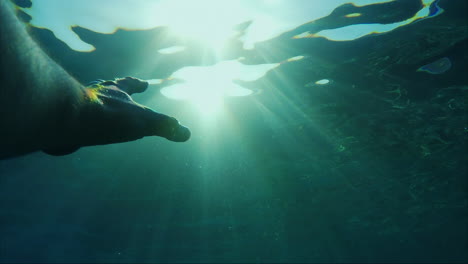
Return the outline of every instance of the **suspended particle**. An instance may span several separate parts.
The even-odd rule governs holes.
[[[316,81],[315,84],[320,85],[325,85],[330,83],[330,80],[328,79],[323,79]]]
[[[298,61],[303,59],[306,57],[304,56],[300,55],[302,56],[297,56],[287,59],[286,62]]]
[[[345,15],[345,17],[350,18],[355,17],[359,17],[363,14],[359,13],[353,13]]]
[[[306,84],[305,87],[315,87],[329,85],[332,81],[329,79],[322,79],[317,81],[313,81],[311,82]]]
[[[420,71],[425,72],[432,74],[441,74],[447,72],[452,66],[452,64],[449,58],[445,57],[442,58],[437,60],[429,64],[425,65],[421,67],[416,71]]]

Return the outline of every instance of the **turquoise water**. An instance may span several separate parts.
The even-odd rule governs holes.
[[[45,2],[33,1],[32,7],[21,8],[23,20],[31,25],[30,33],[46,52],[81,83],[130,75],[150,81],[151,85],[145,93],[132,96],[137,102],[174,117],[192,130],[192,138],[186,143],[175,143],[162,138],[151,137],[127,143],[83,148],[69,156],[53,157],[40,152],[0,162],[0,262],[9,262],[141,263],[172,262],[461,262],[467,262],[467,92],[467,46],[466,3],[460,0],[420,1],[356,1],[356,6],[337,1],[233,1],[224,6],[206,0],[195,2],[137,1],[130,5],[127,1],[70,1],[68,7],[54,0],[48,3],[57,19],[52,19]]]

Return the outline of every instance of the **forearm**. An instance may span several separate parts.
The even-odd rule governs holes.
[[[117,80],[123,91],[115,82],[86,90],[74,79],[42,51],[38,45],[30,38],[24,25],[16,18],[8,0],[0,0],[0,43],[2,52],[0,62],[0,125],[0,159],[6,158],[41,150],[53,155],[63,155],[74,152],[80,147],[132,141],[147,136],[160,136],[176,142],[184,142],[190,138],[190,130],[182,125],[174,118],[154,111],[133,101],[126,92],[132,93],[145,90],[149,83],[130,77]]]
[[[14,8],[8,0],[0,0],[0,43],[2,53],[0,59],[0,111],[1,133],[0,144],[1,148],[12,147],[21,148],[21,145],[41,144],[42,138],[52,136],[46,134],[54,130],[54,126],[58,126],[68,118],[73,118],[74,114],[77,112],[83,96],[82,86],[41,50],[28,34],[25,25],[19,21],[14,13]]]

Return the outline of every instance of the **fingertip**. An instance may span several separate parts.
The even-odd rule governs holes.
[[[173,135],[169,138],[168,139],[175,142],[185,142],[189,140],[191,136],[191,132],[190,129],[182,125],[179,125],[174,131]]]

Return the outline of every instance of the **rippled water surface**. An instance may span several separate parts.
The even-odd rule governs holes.
[[[80,82],[134,76],[148,81],[150,85],[146,93],[133,95],[133,100],[175,117],[192,130],[192,137],[187,143],[176,143],[154,137],[128,143],[84,148],[70,155],[55,157],[37,153],[0,162],[0,262],[73,262],[77,263],[186,262],[467,262],[467,98],[467,44],[466,3],[461,0],[342,1],[268,0],[243,1],[125,0],[33,0],[30,7],[26,1],[17,1],[19,14],[30,27],[30,34],[46,52]]]

